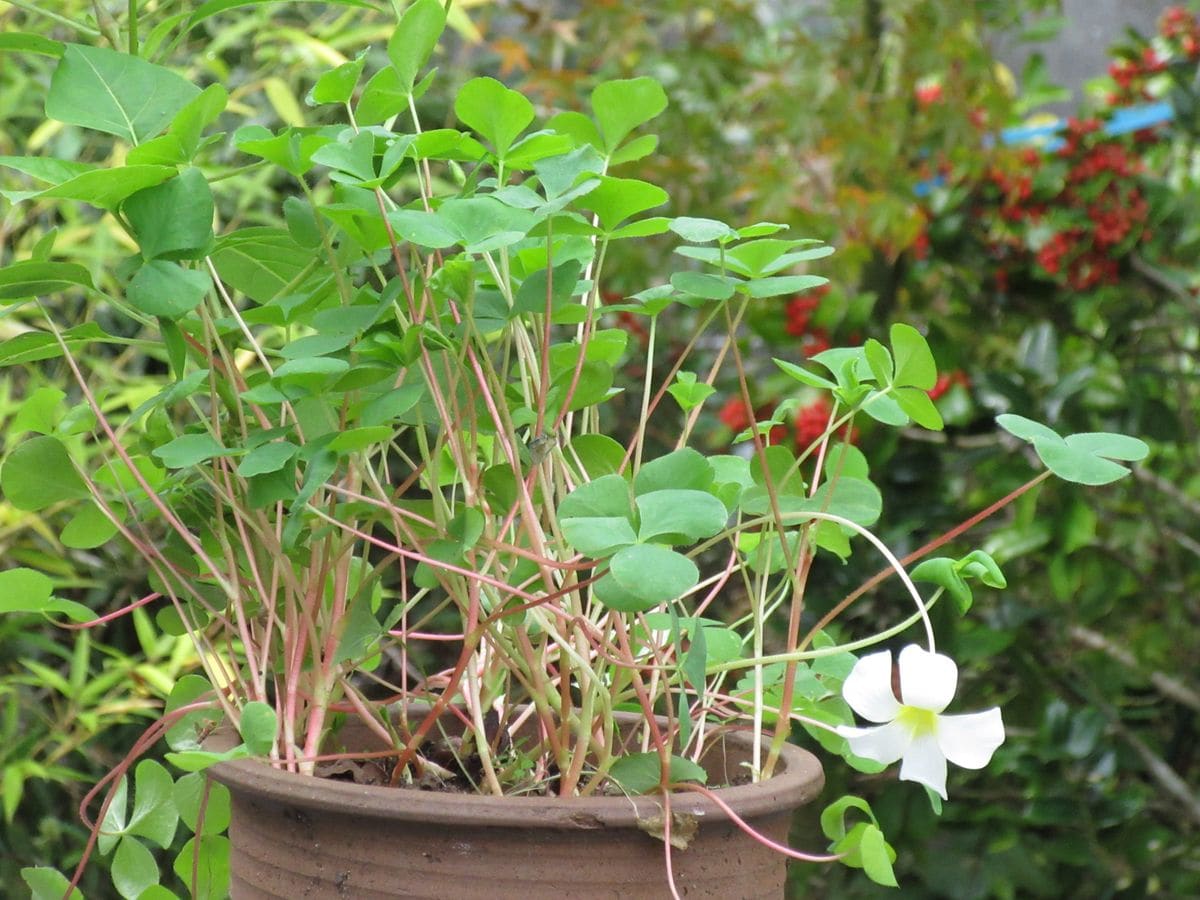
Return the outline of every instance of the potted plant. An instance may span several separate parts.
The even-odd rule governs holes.
[[[466,82],[452,104],[461,129],[423,126],[418,103],[434,75],[423,73],[446,22],[439,0],[417,0],[404,11],[377,72],[362,55],[319,76],[308,101],[340,109],[342,124],[313,128],[238,127],[230,139],[237,152],[290,178],[293,193],[258,226],[214,228],[220,195],[242,175],[211,163],[227,95],[128,53],[66,44],[45,98],[49,118],[116,137],[126,152],[109,167],[31,156],[1,161],[37,184],[9,198],[83,202],[112,214],[137,252],[115,267],[119,290],[100,290],[84,266],[54,259],[52,236],[0,271],[0,300],[35,303],[44,315],[0,350],[6,364],[60,358],[71,379],[38,420],[40,434],[7,449],[0,481],[7,502],[29,512],[76,504],[60,538],[67,548],[94,548],[121,536],[146,565],[151,591],[134,605],[158,604],[158,627],[193,639],[201,673],[179,679],[160,718],[83,805],[100,796],[93,835],[123,897],[168,897],[147,842],[170,847],[180,821],[193,832],[174,864],[193,896],[275,896],[734,896],[781,895],[786,857],[846,862],[889,884],[893,854],[866,802],[845,796],[821,815],[829,853],[805,854],[785,847],[790,813],[820,791],[821,766],[788,740],[795,722],[848,763],[870,772],[902,760],[900,777],[925,783],[935,804],[945,797],[946,760],[979,769],[1004,738],[999,711],[946,717],[957,669],[936,651],[928,607],[947,595],[965,612],[974,580],[1001,588],[1004,576],[984,552],[916,562],[1051,474],[1094,485],[1119,478],[1145,445],[1116,435],[1062,436],[1016,415],[1000,421],[1050,468],[969,522],[900,561],[871,531],[882,502],[853,434],[856,419],[939,429],[933,356],[918,329],[897,323],[888,339],[817,354],[820,371],[776,359],[798,394],[742,433],[744,453],[707,456],[687,446],[720,370],[732,368],[749,403],[738,328],[749,305],[825,283],[797,270],[833,251],[816,241],[787,237],[783,225],[650,215],[670,199],[661,188],[623,173],[657,145],[641,128],[667,105],[663,89],[649,77],[602,83],[592,92],[590,113],[563,111],[540,124],[532,101],[488,77]],[[681,241],[678,271],[641,292],[604,306],[601,289],[620,241],[670,234]],[[805,587],[816,555],[847,559],[878,552],[888,565],[819,622],[805,622]],[[122,343],[162,373],[138,405],[114,402],[88,375],[87,354]],[[835,640],[827,626],[861,594],[894,573],[916,610],[855,639]],[[1,573],[20,595],[7,606],[93,622],[92,610],[54,595],[50,578],[29,568]],[[798,451],[770,440],[783,416],[817,393],[828,401],[825,428]],[[50,300],[80,295],[113,326],[60,321]],[[37,895],[71,894],[72,883],[50,868],[25,872]],[[916,625],[928,646],[886,651],[854,656]],[[687,329],[682,351],[663,359],[661,329]],[[165,736],[173,771],[138,756]],[[634,318],[645,342],[610,324],[613,314]],[[714,614],[730,594],[745,605],[729,622]],[[638,381],[622,381],[623,360],[642,363]],[[665,440],[650,429],[660,419],[678,424]]]

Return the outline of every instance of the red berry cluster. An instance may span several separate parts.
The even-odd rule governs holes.
[[[954,385],[970,386],[969,378],[961,369],[946,373],[940,373],[933,387],[927,391],[931,400],[936,401],[945,395]]]
[[[819,327],[810,327],[812,317],[819,307],[822,300],[830,291],[829,285],[823,285],[803,295],[795,295],[788,302],[785,308],[786,321],[785,327],[786,333],[801,339],[801,351],[807,359],[831,347],[830,337],[826,329]]]
[[[1183,7],[1175,6],[1165,10],[1158,23],[1160,46],[1165,52],[1165,56],[1152,46],[1144,46],[1139,51],[1131,50],[1110,64],[1108,72],[1117,87],[1108,97],[1110,105],[1121,106],[1140,103],[1151,98],[1146,82],[1149,78],[1166,70],[1171,63],[1200,60],[1200,21]]]
[[[806,448],[823,435],[830,421],[831,408],[826,398],[821,398],[799,409],[794,421],[795,442],[797,447],[801,449]]]
[[[1025,268],[1033,277],[1049,278],[1081,292],[1118,282],[1120,261],[1136,240],[1145,239],[1150,209],[1138,179],[1144,168],[1129,139],[1104,135],[1099,118],[1070,119],[1060,146],[1050,157],[1031,147],[998,154],[974,200],[973,219],[983,229],[989,256],[996,261],[995,278],[997,291],[1008,292],[1011,268]],[[1041,236],[1048,225],[1053,229],[1047,238]]]

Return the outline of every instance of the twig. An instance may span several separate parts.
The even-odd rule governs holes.
[[[1071,626],[1068,633],[1072,640],[1089,648],[1099,650],[1126,668],[1145,675],[1145,671],[1129,650],[1115,644],[1102,634],[1083,626]],[[1147,676],[1149,681],[1163,696],[1200,713],[1200,692],[1177,679],[1159,671],[1152,671]]]

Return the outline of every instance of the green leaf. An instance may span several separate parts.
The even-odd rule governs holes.
[[[780,370],[796,381],[809,386],[824,389],[833,390],[838,387],[834,382],[810,372],[795,364],[776,358],[771,359]]]
[[[882,832],[876,825],[869,825],[864,829],[859,847],[864,871],[872,881],[885,886],[898,887],[892,866],[896,854],[886,842]]]
[[[56,425],[62,414],[60,407],[66,395],[61,389],[47,386],[36,389],[21,403],[17,413],[8,424],[6,436],[9,440],[27,431],[32,431],[39,434],[49,434],[54,431]]]
[[[820,821],[823,833],[833,842],[837,842],[846,836],[847,832],[845,821],[845,813],[851,809],[857,809],[867,814],[870,818],[872,824],[878,824],[875,816],[866,800],[855,796],[846,795],[829,805],[821,814]]]
[[[552,312],[570,303],[574,294],[581,272],[581,263],[577,260],[569,260],[553,268],[552,279],[546,269],[540,269],[529,274],[522,282],[513,300],[513,313],[527,313],[544,314],[546,311],[548,287],[550,295],[550,308]]]
[[[200,750],[187,750],[175,752],[169,752],[163,755],[167,762],[184,772],[201,772],[218,763],[232,760],[249,758],[251,755],[243,744],[224,752],[219,753]]]
[[[367,51],[360,52],[356,58],[323,73],[310,90],[305,101],[314,106],[326,104],[343,104],[350,100],[363,70],[366,61]]]
[[[863,346],[864,353],[873,374],[880,388],[891,385],[894,371],[892,357],[886,348],[876,340],[868,339]]]
[[[44,615],[63,614],[75,622],[89,622],[97,617],[88,607],[74,601],[49,596],[52,588],[48,578],[42,573],[22,568],[0,571],[0,613],[35,613]]]
[[[201,831],[203,835],[222,834],[228,826],[231,815],[231,803],[229,790],[224,785],[208,778],[204,772],[193,772],[182,776],[175,782],[173,793],[174,801],[180,817],[186,827],[194,833]],[[202,806],[205,815],[201,823],[200,816]],[[206,790],[208,795],[205,801]]]
[[[68,522],[60,534],[60,539],[64,546],[74,549],[93,549],[103,545],[118,533],[118,528],[104,513],[99,506],[89,503],[81,508]]]
[[[20,300],[55,293],[78,286],[90,289],[93,285],[88,269],[74,263],[48,262],[30,260],[11,264],[0,269],[0,301]]]
[[[944,423],[940,413],[925,389],[910,387],[897,387],[893,392],[891,396],[899,408],[903,412],[919,425],[929,430],[938,431],[943,429]]]
[[[726,300],[733,296],[736,287],[744,283],[732,277],[691,271],[672,273],[670,280],[671,285],[680,292],[711,300]]]
[[[611,559],[609,573],[622,590],[639,601],[642,609],[650,608],[680,597],[699,582],[699,570],[691,559],[666,547],[652,544],[635,544],[618,551]],[[606,605],[616,607],[602,595],[597,598]]]
[[[576,551],[593,558],[603,558],[624,547],[634,544],[638,539],[629,520],[620,516],[604,517],[579,516],[571,518],[562,519],[560,524],[564,536],[568,542]]]
[[[188,314],[202,302],[212,283],[208,272],[200,269],[185,269],[177,263],[164,260],[152,260],[141,267],[131,280],[127,288],[126,297],[131,305],[145,313],[171,320],[176,320]]]
[[[446,13],[441,0],[415,0],[403,13],[387,45],[388,56],[398,76],[398,84],[407,94],[411,94],[418,75],[427,63],[445,27]]]
[[[708,384],[696,382],[696,373],[681,371],[676,374],[676,382],[668,388],[668,391],[684,411],[688,411],[703,404],[707,398],[716,392],[715,388]]]
[[[57,185],[87,173],[99,171],[99,166],[75,161],[49,157],[13,156],[0,156],[0,166],[18,171],[37,181],[51,185]],[[7,196],[14,192],[6,192]]]
[[[398,72],[392,66],[378,71],[369,79],[362,92],[354,114],[359,126],[365,126],[379,124],[408,109],[408,99],[411,92],[404,89]]]
[[[238,454],[239,450],[226,448],[210,435],[206,433],[183,435],[153,450],[152,455],[158,458],[168,469],[180,469],[198,465],[210,459]]]
[[[895,373],[894,380],[896,385],[914,387],[926,391],[933,388],[937,379],[936,363],[925,339],[914,327],[901,323],[893,324],[890,333],[890,338],[895,365]]]
[[[1069,442],[1061,439],[1051,441],[1035,437],[1033,444],[1038,456],[1054,474],[1066,481],[1088,485],[1102,485],[1118,480],[1128,474],[1130,470],[1126,467],[1096,455],[1089,450],[1071,446]]]
[[[135,769],[135,780],[134,804],[126,829],[127,834],[141,837],[151,841],[164,849],[170,846],[173,841],[179,817],[174,801],[174,780],[168,771],[159,763],[153,760],[142,760]]]
[[[1003,414],[996,417],[996,423],[1019,439],[1032,443],[1035,438],[1041,438],[1049,440],[1061,439],[1057,433],[1048,427],[1030,419],[1014,414]]]
[[[176,174],[175,167],[160,165],[128,165],[86,172],[43,191],[23,197],[73,199],[104,209],[113,210],[125,199],[136,192],[164,181]],[[10,191],[4,193],[15,201],[23,198],[13,196]]]
[[[216,83],[208,86],[201,93],[186,104],[175,116],[170,125],[170,135],[178,141],[183,160],[190,161],[200,149],[202,131],[215,121],[228,103],[228,93],[222,84]]]
[[[113,885],[121,896],[127,900],[136,900],[144,890],[159,881],[159,871],[151,851],[143,844],[133,837],[125,836],[119,842],[112,861],[111,870]]]
[[[690,489],[706,492],[713,482],[713,469],[707,458],[693,448],[682,448],[643,464],[634,480],[635,492],[639,495],[666,489]]]
[[[229,895],[230,871],[230,842],[224,835],[208,835],[198,838],[192,838],[184,845],[173,864],[174,873],[186,884],[191,885],[194,871],[197,877],[197,890],[191,900],[225,900]]]
[[[0,34],[0,51],[9,51],[28,52],[57,58],[61,56],[67,46],[61,42],[37,34],[11,31]]]
[[[638,540],[644,542],[655,540],[659,543],[688,544],[716,535],[727,525],[728,513],[723,503],[716,497],[706,491],[670,488],[639,494],[635,500],[639,515]]]
[[[624,459],[624,448],[615,440],[607,435],[595,434],[584,434],[573,439],[570,444],[571,452],[568,457],[572,459],[577,458],[582,468],[584,479],[597,479],[605,475],[618,474]]]
[[[419,246],[434,249],[443,249],[458,243],[460,238],[458,231],[440,218],[436,213],[419,210],[402,209],[389,212],[387,218],[398,237]]]
[[[32,569],[22,567],[0,571],[0,612],[41,612],[50,599],[53,589],[53,584],[50,578],[43,573]]]
[[[222,719],[223,713],[215,704],[211,708],[194,710],[185,714],[166,732],[165,736],[168,746],[175,751],[186,751],[200,748],[198,736],[201,730],[208,731]],[[164,712],[169,713],[211,697],[213,689],[206,679],[199,675],[189,674],[181,677],[172,689],[168,697]]]
[[[960,573],[954,560],[940,557],[923,561],[910,572],[910,577],[914,581],[933,583],[945,589],[954,601],[960,613],[965,614],[970,608],[973,602],[973,595],[969,585]]]
[[[621,148],[611,155],[609,162],[609,168],[641,159],[651,154],[657,149],[659,142],[658,136],[653,134],[645,134],[627,142]]]
[[[44,110],[49,118],[118,136],[135,145],[162,132],[185,104],[200,93],[199,89],[171,70],[131,55],[104,48],[71,44],[67,46],[53,75]]]
[[[243,152],[272,162],[298,178],[311,168],[312,154],[331,141],[333,137],[316,129],[286,128],[277,135],[262,126],[250,125],[239,129],[234,136],[234,143]],[[381,71],[394,76],[390,69]]]
[[[519,92],[512,90],[490,77],[480,77],[467,82],[460,90],[455,102],[455,112],[459,119],[485,138],[491,143],[498,158],[502,161],[515,140],[534,120],[534,109],[532,103]]]
[[[996,418],[997,423],[1015,436],[1032,443],[1040,459],[1057,476],[1071,482],[1090,485],[1106,484],[1124,477],[1131,470],[1111,460],[1139,461],[1149,453],[1148,445],[1138,439],[1113,433],[1082,433],[1063,438],[1045,426],[1023,417],[1011,414],[1004,414]]]
[[[242,460],[238,467],[238,473],[244,477],[249,477],[279,471],[298,453],[299,447],[287,441],[273,441],[252,449]]]
[[[630,132],[635,128],[656,117],[666,108],[668,101],[662,86],[654,79],[644,76],[637,78],[602,82],[592,91],[591,104],[607,154],[612,155]]]
[[[675,233],[685,240],[692,243],[708,243],[714,241],[729,239],[736,236],[736,232],[725,223],[713,219],[688,217],[677,217],[672,219],[669,228]]]
[[[210,188],[203,174],[197,168],[187,168],[177,177],[129,196],[121,208],[130,225],[146,259],[197,259],[203,256],[212,242],[214,204]]]
[[[339,378],[350,370],[350,365],[345,359],[325,357],[310,357],[287,361],[278,367],[271,379],[271,384],[292,399],[319,394],[327,389]]]
[[[535,213],[509,206],[491,197],[479,196],[465,199],[454,199],[443,202],[437,214],[444,225],[455,232],[466,250],[471,253],[482,253],[508,246],[524,238],[537,222]]]
[[[40,436],[21,443],[10,452],[0,471],[0,489],[15,508],[26,511],[38,511],[56,503],[88,496],[88,489],[72,463],[65,447],[56,437]]]
[[[746,283],[745,291],[749,296],[757,298],[770,297],[800,292],[829,283],[825,277],[811,275],[795,275],[757,278]]]
[[[70,881],[57,870],[46,867],[25,867],[20,870],[21,876],[32,892],[31,900],[84,900],[84,894],[76,888],[70,888]]]
[[[267,755],[275,744],[277,721],[275,709],[268,704],[260,701],[251,701],[241,709],[240,734],[249,752],[254,755],[261,756]]]
[[[600,178],[600,184],[577,202],[582,207],[596,213],[605,232],[612,232],[627,219],[637,214],[666,203],[669,197],[666,191],[656,185],[634,179],[625,179],[606,176]]]
[[[603,475],[592,481],[582,484],[565,497],[559,504],[558,515],[561,520],[578,517],[605,517],[632,518],[632,509],[628,483],[619,474]]]
[[[623,791],[629,794],[645,794],[658,788],[662,782],[662,772],[661,759],[658,753],[652,752],[626,754],[615,761],[609,771],[609,777],[620,786]],[[707,783],[707,773],[703,768],[691,761],[673,754],[669,764],[668,783],[690,782]]]
[[[211,258],[222,280],[260,304],[265,304],[279,295],[315,291],[323,284],[329,284],[331,276],[326,273],[315,273],[308,278],[304,277],[313,259],[313,255],[298,244],[286,230],[274,228],[251,228],[238,231],[219,240]]]

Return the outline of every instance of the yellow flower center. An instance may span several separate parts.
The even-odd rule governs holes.
[[[937,730],[937,714],[930,710],[914,706],[902,705],[901,709],[896,718],[910,733],[914,738],[930,734],[935,734]]]

